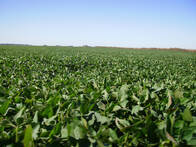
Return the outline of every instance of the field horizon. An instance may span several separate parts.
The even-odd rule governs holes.
[[[11,46],[38,46],[42,47],[40,46],[56,47],[86,47],[97,48],[95,47],[100,48],[100,47],[103,48],[109,48],[124,49],[131,49],[135,50],[133,49],[144,50],[172,50],[181,51],[196,52],[196,49],[180,48],[166,48],[150,47],[131,47],[115,46],[98,46],[82,45],[77,46],[73,45],[49,45],[45,44],[41,45],[29,44],[19,44],[15,43],[17,44],[13,43],[0,43],[0,47],[1,45],[4,46],[4,45]]]

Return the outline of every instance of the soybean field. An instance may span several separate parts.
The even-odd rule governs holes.
[[[126,146],[181,146],[196,145],[196,52],[192,52],[176,50],[128,49],[97,47],[87,47],[35,46],[0,45],[0,146],[23,146],[27,147],[46,146],[80,146],[99,147]]]

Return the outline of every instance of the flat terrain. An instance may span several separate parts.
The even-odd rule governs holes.
[[[42,145],[68,146],[147,146],[196,145],[196,53],[174,50],[131,50],[114,48],[92,47],[24,46],[10,46],[2,45],[0,48],[0,146],[10,145],[19,146],[44,146]]]

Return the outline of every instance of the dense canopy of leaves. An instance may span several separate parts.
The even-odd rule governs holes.
[[[0,46],[0,146],[10,145],[27,147],[48,145],[63,146],[144,146],[196,145],[196,54],[188,52],[159,50],[132,50],[109,48],[80,47],[12,46]]]

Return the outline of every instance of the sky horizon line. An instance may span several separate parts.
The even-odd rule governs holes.
[[[141,49],[139,48],[143,49],[141,48],[148,49],[175,49],[190,50],[196,50],[196,48],[190,48],[174,47],[153,47],[155,46],[149,47],[141,47],[125,46],[120,46],[104,45],[90,45],[86,44],[76,45],[56,44],[39,44],[23,43],[1,43],[0,41],[0,45],[17,45],[32,46],[55,46],[70,47],[68,46],[77,47],[82,47],[86,46],[91,47],[104,47],[119,48],[128,48],[133,49],[131,48],[135,49],[134,48],[138,49],[136,48]]]

